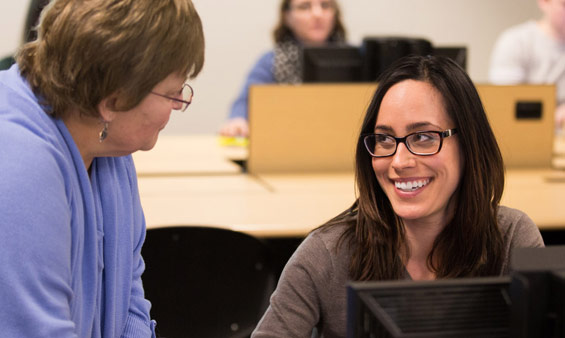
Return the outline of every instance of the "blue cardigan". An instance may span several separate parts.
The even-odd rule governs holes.
[[[273,71],[274,51],[269,51],[261,56],[251,70],[239,95],[233,103],[230,112],[229,118],[242,117],[246,119],[248,118],[248,106],[249,86],[256,84],[268,84],[276,82]]]
[[[10,70],[0,72],[0,306],[1,337],[154,337],[154,324],[149,317],[150,304],[144,297],[141,276],[145,266],[140,254],[145,235],[145,221],[139,198],[135,169],[131,156],[94,159],[89,177],[78,149],[64,123],[47,115],[15,65]]]

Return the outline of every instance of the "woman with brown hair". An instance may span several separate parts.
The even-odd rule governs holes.
[[[302,69],[301,50],[303,46],[318,46],[326,44],[345,44],[345,29],[341,20],[341,13],[336,0],[282,0],[279,13],[279,21],[273,32],[273,36],[275,43],[274,49],[262,55],[252,69],[247,78],[241,93],[232,105],[228,120],[220,130],[220,134],[227,136],[248,136],[248,101],[249,87],[254,84],[285,83],[295,84],[302,82]]]
[[[504,185],[504,168],[501,155],[478,94],[471,80],[459,66],[446,57],[405,57],[389,69],[379,80],[379,85],[363,121],[356,153],[356,184],[359,197],[350,208],[310,234],[289,261],[271,298],[270,306],[252,337],[308,337],[315,327],[323,337],[344,337],[346,333],[346,281],[390,280],[409,279],[418,280],[501,275],[508,273],[508,262],[514,248],[544,246],[536,225],[522,212],[499,205]]]
[[[0,286],[2,337],[155,337],[155,323],[150,320],[150,303],[145,299],[141,277],[144,270],[141,248],[145,238],[145,222],[138,191],[136,172],[131,153],[152,148],[169,119],[172,110],[184,110],[191,103],[193,91],[185,81],[199,74],[204,62],[204,41],[201,21],[190,0],[52,0],[41,16],[37,39],[24,45],[16,57],[17,64],[0,73],[0,195]]]

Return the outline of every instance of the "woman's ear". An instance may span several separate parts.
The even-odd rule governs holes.
[[[117,105],[119,96],[117,93],[110,95],[102,100],[98,105],[98,111],[100,116],[103,120],[107,122],[111,122],[115,118]]]

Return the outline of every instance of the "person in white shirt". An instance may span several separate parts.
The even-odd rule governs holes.
[[[502,33],[497,40],[493,50],[489,72],[489,82],[496,84],[556,84],[556,90],[557,108],[555,114],[555,126],[557,131],[562,131],[565,125],[565,0],[536,0],[543,14],[541,20],[530,20],[524,23],[511,27]]]

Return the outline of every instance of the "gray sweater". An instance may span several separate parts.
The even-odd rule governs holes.
[[[271,297],[269,307],[253,333],[251,338],[274,337],[286,338],[293,337],[310,337],[314,327],[318,327],[320,338],[346,337],[346,284],[348,280],[350,253],[346,245],[341,246],[338,255],[336,251],[337,242],[345,227],[340,225],[312,232],[299,247],[288,262],[282,274],[277,287]],[[508,274],[508,261],[513,249],[521,247],[540,247],[544,245],[539,230],[530,218],[521,211],[500,206],[498,216],[499,225],[503,234],[505,258],[500,274]]]

